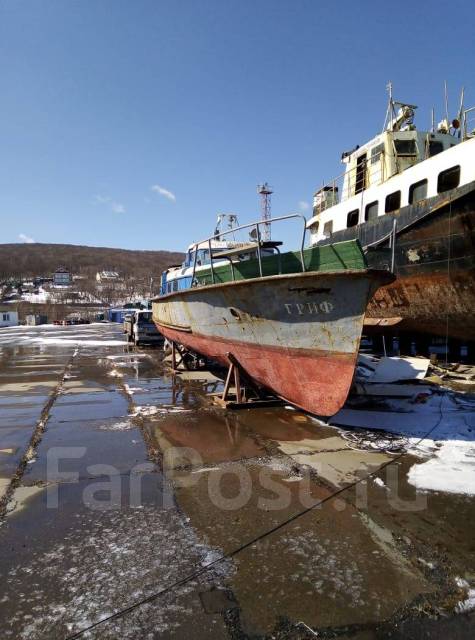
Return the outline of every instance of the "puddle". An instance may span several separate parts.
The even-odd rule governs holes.
[[[1,527],[0,564],[5,580],[3,626],[17,638],[65,637],[108,614],[163,587],[245,545],[232,559],[214,566],[212,572],[98,631],[105,640],[158,634],[173,637],[244,637],[248,636],[303,637],[305,624],[321,633],[345,636],[344,625],[359,633],[358,625],[398,624],[404,614],[422,630],[421,610],[464,613],[471,607],[474,583],[473,536],[475,505],[472,499],[474,403],[468,394],[443,401],[434,393],[419,404],[411,397],[372,400],[373,409],[350,403],[338,417],[342,427],[325,424],[290,407],[228,412],[212,407],[206,393],[223,385],[214,375],[194,371],[175,377],[163,369],[162,351],[128,351],[119,327],[100,327],[21,330],[1,349],[0,374],[7,384],[0,391],[0,417],[14,422],[0,429],[0,465],[11,459],[15,463],[1,468],[0,489],[8,487],[23,446],[27,444],[36,420],[18,421],[24,411],[31,419],[41,407],[80,338],[81,343],[61,394],[53,405],[45,433],[14,497],[17,507]],[[407,451],[391,468],[397,472],[397,496],[386,469],[362,484],[367,501],[361,507],[354,489],[332,498],[335,488],[347,485]],[[120,487],[120,494],[110,510],[85,505],[84,490],[107,481]],[[138,464],[145,500],[139,504],[131,503],[130,484]],[[60,509],[46,509],[47,492],[35,485],[50,481],[49,488],[58,489]],[[61,459],[56,477],[48,467],[49,453],[59,449],[78,453]],[[164,509],[161,473],[151,460],[160,462],[174,491]],[[422,510],[394,508],[396,497],[407,506],[425,498]],[[279,529],[280,525],[320,500],[323,504]],[[437,426],[429,439],[419,441],[428,424]],[[357,429],[349,428],[356,418],[368,422]],[[98,500],[107,503],[108,489],[102,488]],[[261,534],[262,540],[245,546]]]

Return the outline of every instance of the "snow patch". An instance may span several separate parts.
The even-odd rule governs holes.
[[[408,482],[419,489],[471,495],[475,495],[475,443],[460,441],[450,440],[442,443],[440,447],[436,448],[434,457],[421,464],[413,465],[408,473]]]
[[[45,337],[33,338],[29,341],[35,343],[57,345],[74,345],[97,346],[123,346],[126,344],[124,340],[108,339],[102,340],[85,338],[82,336],[76,336],[72,335],[67,338],[51,337]]]
[[[188,413],[192,411],[190,410],[179,407],[173,406],[168,406],[164,405],[160,407],[152,405],[136,406],[133,411],[130,415],[134,417],[141,416],[143,417],[155,415],[164,415],[174,413]]]
[[[467,581],[459,577],[456,577],[455,581],[458,587],[466,589],[467,594],[467,598],[460,602],[456,605],[455,609],[457,613],[465,613],[474,609],[475,609],[475,589],[472,589]]]
[[[121,421],[116,423],[110,424],[104,424],[99,427],[100,430],[113,431],[124,431],[134,429],[136,428],[134,424],[128,420],[124,420],[126,421]]]

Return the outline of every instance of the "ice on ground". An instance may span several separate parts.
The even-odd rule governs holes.
[[[126,420],[110,424],[104,424],[99,427],[100,430],[111,431],[122,431],[131,430],[136,428],[134,424],[130,420]]]
[[[141,392],[144,390],[140,387],[130,387],[126,382],[124,385],[125,390],[127,394],[132,395],[137,392]]]
[[[98,346],[123,346],[127,343],[123,340],[109,339],[105,340],[91,339],[85,338],[81,336],[68,335],[68,338],[50,337],[40,337],[31,339],[31,342],[36,343],[55,345],[75,345]]]
[[[134,417],[141,416],[145,417],[155,415],[164,415],[172,413],[188,413],[192,411],[190,410],[179,407],[173,406],[165,406],[145,405],[135,407],[133,411],[130,415]]]
[[[428,395],[415,393],[414,398],[388,399],[381,401],[374,401],[371,409],[347,406],[330,419],[330,423],[334,425],[391,432],[404,437],[404,447],[406,452],[423,459],[411,467],[408,474],[408,481],[418,489],[470,495],[475,495],[475,397],[446,390],[439,390]]]
[[[113,360],[111,361],[120,360],[124,360],[124,362],[127,357],[126,354],[111,354],[113,355],[108,355],[104,358],[107,360]],[[133,353],[133,355],[129,357],[134,361],[139,358],[144,358],[149,359],[151,358],[150,354],[142,353]]]
[[[125,375],[124,374],[114,369],[109,372],[108,373],[107,375],[111,377],[121,378]]]
[[[434,457],[421,464],[414,464],[408,472],[408,482],[419,489],[471,495],[475,495],[475,443],[449,440],[436,449]]]
[[[388,488],[382,479],[378,477],[374,477],[373,480],[375,484],[383,488],[388,489]]]
[[[20,563],[11,568],[5,580],[4,594],[12,604],[13,614],[5,622],[2,635],[27,640],[42,638],[64,638],[82,630],[129,604],[145,598],[167,587],[204,565],[207,558],[222,555],[223,551],[202,543],[195,531],[181,514],[173,509],[162,509],[144,504],[141,509],[78,512],[62,539],[30,557],[28,565]],[[206,571],[200,578],[162,595],[160,600],[139,608],[125,617],[110,622],[107,627],[99,628],[97,637],[117,638],[148,637],[178,637],[182,619],[199,616],[201,606],[197,593],[220,585],[234,570],[233,560],[227,560]],[[35,612],[31,619],[24,615],[25,611]],[[144,627],[152,633],[144,636]],[[57,589],[50,588],[53,581]]]
[[[475,589],[471,588],[468,582],[461,578],[458,577],[454,580],[459,588],[465,588],[467,593],[467,598],[460,602],[456,605],[455,609],[457,613],[465,613],[474,609],[475,609]]]

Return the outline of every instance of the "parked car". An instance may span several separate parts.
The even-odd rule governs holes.
[[[152,312],[149,310],[138,310],[138,309],[126,314],[124,321],[124,331],[127,335],[127,341],[136,345],[143,344],[163,344],[164,340],[163,336],[158,330],[152,319]]]

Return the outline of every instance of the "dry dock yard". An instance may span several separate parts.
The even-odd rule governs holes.
[[[128,347],[119,325],[99,324],[80,327],[41,327],[0,329],[0,501],[1,639],[122,638],[304,638],[379,639],[474,638],[475,618],[475,396],[469,376],[438,378],[421,376],[396,383],[367,356],[359,369],[360,381],[344,409],[327,424],[285,405],[231,411],[213,405],[208,394],[222,389],[222,382],[206,371],[173,375],[163,362],[160,350]]]

